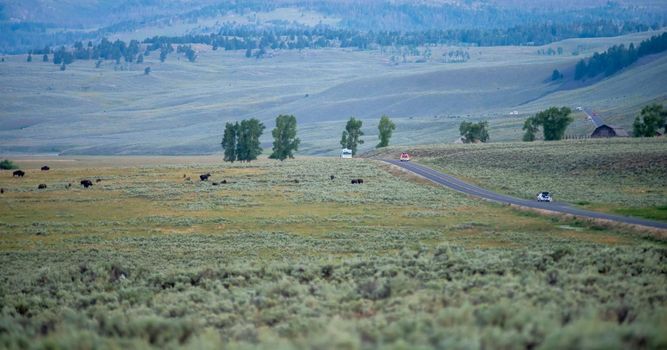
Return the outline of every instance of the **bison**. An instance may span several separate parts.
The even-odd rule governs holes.
[[[79,183],[85,188],[87,188],[93,186],[93,182],[91,180],[86,179],[84,180],[83,180]]]
[[[226,180],[222,180],[221,183],[222,184],[227,184],[227,181]]]
[[[364,182],[364,180],[362,179],[352,179],[351,182],[351,184],[363,184]]]
[[[97,183],[100,183],[102,180],[98,178],[98,180],[97,178],[95,182]]]
[[[47,187],[47,185],[45,184],[39,184],[38,187],[38,189],[46,189]]]
[[[13,172],[13,177],[23,177],[25,174],[25,172],[21,170],[17,170]]]
[[[203,181],[207,181],[208,179],[211,175],[210,173],[206,173],[208,174],[204,174],[200,175],[200,180]]]
[[[45,165],[46,166],[42,166],[41,168],[41,171],[49,171],[50,169],[50,167],[49,167]]]
[[[220,184],[217,182],[212,182],[213,187],[214,186],[218,186]]]
[[[4,194],[4,188],[0,188],[0,194]]]
[[[336,178],[335,177],[334,175],[331,175],[330,178],[332,181]]]

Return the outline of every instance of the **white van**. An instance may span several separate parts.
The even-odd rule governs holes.
[[[346,148],[341,150],[340,158],[352,158],[352,150]]]

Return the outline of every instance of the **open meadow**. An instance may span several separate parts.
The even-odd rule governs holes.
[[[533,200],[539,191],[552,191],[555,199],[594,210],[667,221],[667,139],[662,137],[653,139],[639,138],[594,139],[547,142],[417,146],[407,148],[397,147],[369,153],[373,158],[397,158],[400,153],[407,150],[419,162],[483,187],[502,193]]]
[[[86,349],[91,348],[258,348],[369,349],[373,348],[528,349],[581,348],[630,349],[667,348],[667,245],[664,236],[578,220],[543,216],[479,200],[431,184],[378,161],[362,159],[306,158],[282,162],[263,160],[251,163],[223,164],[218,156],[204,157],[131,157],[27,158],[15,160],[27,174],[23,179],[13,178],[10,171],[0,171],[0,254],[0,348]],[[632,178],[637,184],[655,171],[664,171],[664,141],[621,146],[651,155],[650,148],[662,150],[661,168]],[[454,147],[431,159],[432,163],[473,152],[472,147],[482,147],[493,157],[495,144]],[[569,143],[552,143],[538,146],[544,160]],[[665,202],[645,193],[629,199],[662,206]],[[445,170],[461,170],[465,159],[486,159],[478,155],[442,165]],[[85,190],[78,181],[92,179],[94,186]],[[212,173],[210,181],[199,181],[199,174]],[[363,178],[362,185],[350,185],[350,179]],[[46,163],[52,168],[45,173],[38,169]],[[532,152],[526,148],[513,146],[513,151]],[[414,149],[419,156],[428,149]]]

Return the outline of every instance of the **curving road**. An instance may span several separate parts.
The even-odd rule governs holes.
[[[626,224],[643,226],[652,228],[667,229],[667,223],[638,218],[602,213],[580,209],[572,207],[564,203],[556,202],[538,202],[535,200],[527,200],[505,195],[499,194],[465,182],[454,177],[437,171],[422,165],[417,164],[410,162],[402,162],[398,160],[383,160],[386,162],[401,167],[436,183],[466,194],[501,203],[509,204],[531,208],[555,212],[594,219],[607,220]]]
[[[605,124],[601,117],[591,110],[585,108],[581,110],[587,115],[587,116],[589,120],[593,123],[596,128],[600,126]]]

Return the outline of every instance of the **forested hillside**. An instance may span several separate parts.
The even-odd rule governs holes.
[[[594,2],[564,7],[553,1],[540,1],[528,6],[520,2],[516,4],[493,1],[460,2],[456,1],[393,2],[377,1],[362,2],[346,1],[313,1],[299,0],[267,1],[263,0],[220,2],[216,1],[170,1],[167,7],[155,0],[129,1],[92,1],[80,6],[71,1],[54,3],[44,0],[33,0],[0,5],[0,52],[17,53],[47,46],[71,45],[76,41],[96,41],[122,33],[135,33],[132,39],[142,40],[141,31],[146,28],[173,28],[173,34],[206,35],[236,30],[248,31],[244,24],[251,26],[256,33],[277,31],[284,34],[289,30],[309,31],[316,30],[330,31],[327,37],[340,36],[340,31],[350,38],[358,38],[350,45],[362,47],[375,43],[402,44],[456,42],[478,45],[539,45],[567,38],[612,36],[662,27],[666,23],[667,9],[651,0],[632,2]],[[299,21],[306,11],[318,14],[320,21],[303,27]],[[280,9],[295,9],[288,15],[279,13]],[[264,19],[257,14],[268,14]]]
[[[600,75],[609,76],[634,63],[642,57],[663,52],[667,50],[667,33],[663,33],[662,35],[653,37],[640,43],[636,49],[633,42],[626,49],[625,45],[615,45],[602,53],[596,53],[590,58],[586,60],[582,59],[578,63],[575,70],[575,80],[581,80],[587,78],[592,78]]]

